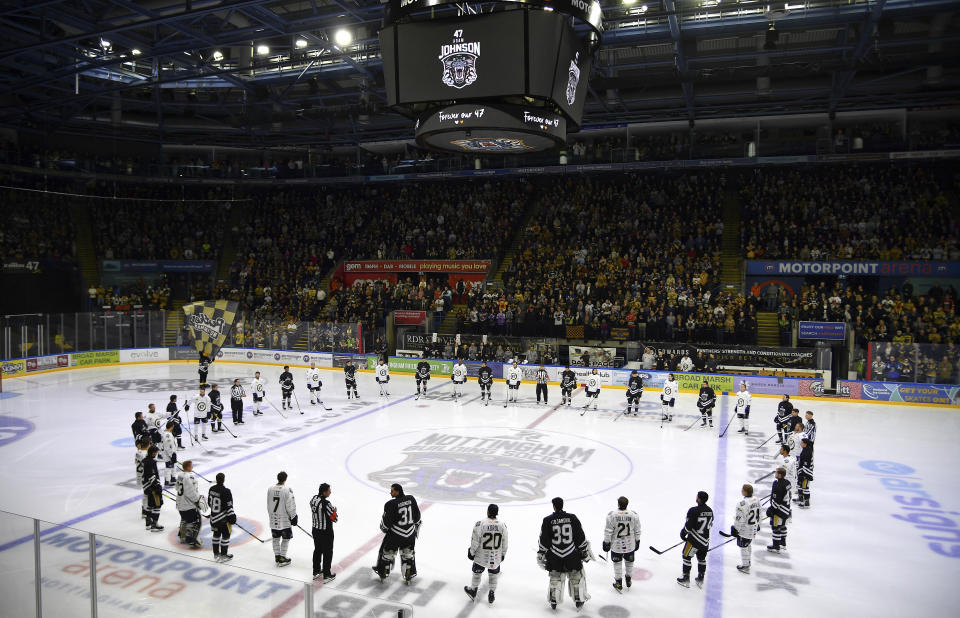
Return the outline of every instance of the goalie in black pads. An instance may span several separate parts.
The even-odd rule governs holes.
[[[576,515],[563,511],[563,498],[555,497],[552,501],[554,512],[542,520],[537,559],[539,565],[549,573],[548,601],[552,609],[556,609],[558,603],[562,603],[564,579],[567,578],[569,592],[579,610],[589,598],[583,563],[593,559],[590,544],[585,538],[582,526]]]
[[[637,514],[633,511],[627,509],[629,502],[626,497],[622,496],[618,498],[618,509],[608,512],[604,533],[603,552],[609,551],[613,565],[615,580],[612,587],[618,592],[622,592],[625,574],[626,587],[630,588],[632,584],[632,575],[635,553],[640,544],[640,523]]]
[[[417,393],[414,399],[419,399],[421,392],[421,386],[422,384],[423,394],[426,395],[428,383],[430,379],[431,365],[424,359],[417,364],[415,376],[417,389]]]
[[[638,374],[637,370],[632,370],[627,386],[626,394],[627,402],[627,406],[625,414],[631,414],[631,406],[633,410],[633,415],[638,415],[639,411],[639,402],[643,392],[643,380]]]
[[[681,540],[685,541],[682,553],[682,576],[676,579],[681,586],[690,588],[690,573],[692,569],[692,556],[696,555],[698,563],[698,573],[695,579],[696,584],[701,588],[703,587],[709,539],[714,516],[712,509],[706,504],[709,496],[706,491],[698,491],[696,501],[696,505],[687,511],[685,523],[680,534]]]
[[[712,413],[716,402],[716,396],[715,392],[709,385],[708,381],[704,380],[699,391],[697,405],[701,414],[701,427],[706,426],[709,421],[709,427],[713,427]]]
[[[408,585],[417,574],[415,560],[415,544],[421,522],[420,512],[416,499],[411,495],[405,495],[401,485],[395,483],[391,485],[391,500],[385,503],[380,528],[385,535],[380,547],[377,564],[371,568],[383,582],[392,570],[396,555],[400,553],[402,572],[404,580]]]
[[[464,591],[470,598],[475,600],[483,572],[487,570],[489,587],[488,594],[488,602],[492,604],[495,599],[495,592],[500,572],[500,565],[504,559],[508,546],[508,533],[505,524],[497,519],[499,508],[495,503],[487,506],[487,519],[477,521],[472,531],[471,544],[467,553],[468,557],[473,563],[471,585],[464,587]]]

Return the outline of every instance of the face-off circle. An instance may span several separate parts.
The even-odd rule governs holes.
[[[422,500],[458,504],[516,503],[531,504],[544,503],[549,496],[561,494],[570,501],[606,491],[624,482],[632,472],[632,462],[625,454],[608,444],[580,436],[556,432],[502,427],[450,427],[424,429],[381,437],[357,448],[348,456],[346,466],[351,475],[361,483],[379,490],[389,488],[392,483],[398,483]],[[602,488],[583,495],[569,495],[571,491],[601,483]]]

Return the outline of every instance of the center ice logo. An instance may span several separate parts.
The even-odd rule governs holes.
[[[597,480],[609,480],[602,492],[620,483],[629,475],[632,464],[623,453],[603,443],[568,434],[494,427],[468,430],[461,428],[428,429],[380,438],[359,448],[350,455],[347,465],[354,476],[383,488],[398,483],[422,500],[449,502],[477,502],[520,503],[544,500],[553,481],[566,487],[597,487]],[[397,461],[385,468],[371,470],[377,461]]]

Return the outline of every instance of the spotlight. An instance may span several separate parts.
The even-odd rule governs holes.
[[[308,46],[308,43],[306,39],[302,38],[297,38],[295,41],[295,47],[298,49],[302,49]]]
[[[219,62],[223,60],[223,55],[221,51],[217,50],[215,50],[212,54],[212,60],[215,62]]]
[[[107,50],[108,50],[112,47],[112,43],[108,40],[101,38],[99,42],[102,49]]]
[[[336,32],[334,38],[336,45],[341,48],[349,45],[352,41],[352,35],[347,29],[341,29]]]
[[[270,54],[270,47],[264,44],[261,44],[256,47],[256,54],[263,56]]]
[[[135,56],[141,55],[141,50],[140,50],[137,48],[132,48],[131,50],[131,54]]]

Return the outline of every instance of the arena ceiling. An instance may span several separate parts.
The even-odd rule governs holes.
[[[9,0],[0,4],[0,126],[45,132],[134,138],[152,142],[252,146],[331,145],[410,138],[413,123],[386,108],[378,37],[384,10],[380,0]],[[952,106],[960,99],[960,41],[957,0],[818,0],[794,3],[721,0],[603,0],[605,31],[592,73],[584,121],[585,128],[629,123],[876,109]],[[502,5],[470,3],[471,11],[502,10]]]

